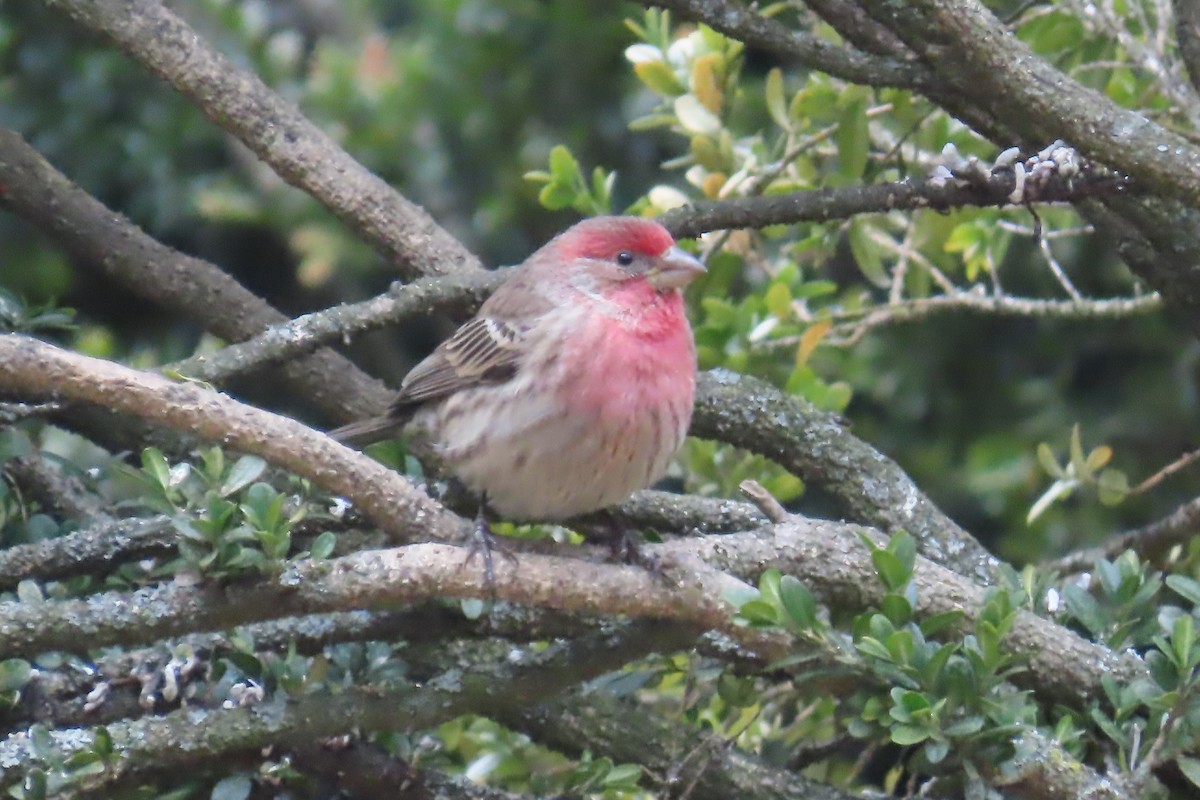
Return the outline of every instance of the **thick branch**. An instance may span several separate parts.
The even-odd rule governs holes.
[[[225,339],[237,340],[256,335],[266,326],[286,321],[285,317],[211,263],[185,255],[166,247],[71,183],[14,132],[0,128],[0,207],[28,220],[86,264],[96,265],[105,275],[164,308],[200,321],[209,331]],[[388,401],[390,393],[343,357],[330,350],[287,366],[285,373],[294,389],[335,419],[346,421],[376,414]]]
[[[999,564],[973,537],[938,509],[894,462],[851,434],[835,415],[817,410],[800,398],[788,396],[763,381],[716,370],[699,376],[691,434],[729,442],[769,457],[833,495],[850,518],[886,531],[906,530],[918,540],[923,556],[987,585],[995,581]]]
[[[190,709],[106,727],[121,757],[110,763],[97,785],[103,785],[145,772],[217,764],[223,755],[258,750],[269,744],[285,747],[308,745],[315,739],[355,730],[419,730],[466,713],[495,713],[510,706],[525,706],[553,696],[566,689],[660,648],[667,652],[688,645],[690,635],[650,623],[630,625],[617,634],[600,633],[575,642],[554,644],[540,652],[524,651],[520,659],[511,659],[511,647],[505,646],[492,661],[476,661],[470,673],[455,669],[417,688],[356,687],[334,695],[307,695],[290,699],[281,696],[257,706],[214,710]],[[27,736],[12,736],[0,743],[0,761],[7,769],[2,780],[6,786],[38,762]],[[50,732],[53,742],[66,756],[92,746],[92,730]]]
[[[577,559],[524,553],[516,565],[504,560],[497,562],[495,596],[500,600],[591,615],[643,617],[670,620],[690,628],[721,631],[763,657],[778,658],[791,650],[787,639],[733,624],[724,594],[735,577],[754,582],[768,566],[799,577],[829,606],[847,614],[878,605],[884,594],[859,536],[879,534],[857,526],[795,518],[769,532],[699,537],[646,548],[649,553],[661,559],[677,586],[639,568],[582,562]],[[281,617],[411,603],[433,598],[483,597],[489,592],[480,569],[463,569],[464,550],[446,545],[420,544],[387,550],[362,552],[325,562],[298,562],[280,576],[254,584],[224,587],[165,585],[128,594],[113,593],[31,606],[18,603],[0,604],[0,658],[63,649],[142,643],[163,637]],[[1138,657],[1117,655],[1037,616],[1022,612],[1010,632],[1007,645],[1030,662],[1025,682],[1045,697],[1078,705],[1101,695],[1100,680],[1107,676],[1126,683],[1147,673]],[[970,621],[983,605],[983,590],[951,571],[920,557],[913,577],[918,591],[917,612],[924,616],[959,610]]]
[[[1175,31],[1179,49],[1191,83],[1197,92],[1200,92],[1200,5],[1193,0],[1171,0],[1176,24]]]
[[[100,499],[89,493],[78,477],[66,474],[47,465],[39,455],[33,454],[10,460],[2,469],[3,476],[11,479],[25,495],[33,499],[49,513],[86,523],[107,520],[108,516]],[[0,551],[1,559],[5,551]]]
[[[863,0],[859,2],[874,18],[896,33],[950,85],[963,88],[976,105],[985,97],[990,108],[1031,141],[1045,140],[1047,128],[1091,158],[1133,178],[1147,191],[1200,204],[1200,150],[1184,138],[1169,131],[1139,113],[1119,107],[1108,98],[1073,81],[1032,52],[976,0],[918,0],[900,5],[883,0]]]
[[[851,48],[839,47],[810,34],[794,31],[747,8],[724,0],[643,0],[644,4],[668,9],[687,19],[703,21],[715,29],[774,55],[782,60],[858,83],[877,86],[920,89],[933,77],[926,66],[914,61],[904,61],[888,57],[867,55]]]
[[[106,573],[120,564],[138,558],[165,555],[174,551],[176,534],[166,516],[110,521],[46,541],[12,546],[0,550],[0,590],[13,588],[22,580],[32,578],[40,580],[58,579],[85,574],[97,575]]]
[[[335,493],[351,499],[373,522],[396,537],[453,540],[469,535],[470,525],[424,495],[399,474],[297,422],[242,404],[198,385],[175,383],[156,375],[68,352],[30,338],[11,334],[0,336],[0,383],[8,392],[19,391],[28,399],[64,399],[86,402],[190,432],[242,452],[256,454]]]
[[[130,57],[166,81],[200,108],[211,121],[233,134],[287,182],[306,191],[377,248],[407,276],[449,274],[479,267],[477,260],[421,208],[406,199],[348,155],[337,144],[252,73],[238,68],[210,45],[174,13],[155,0],[44,0],[46,5],[69,16],[87,29],[104,34]]]
[[[714,734],[691,731],[686,724],[606,692],[582,690],[530,709],[515,709],[500,720],[541,743],[577,758],[584,749],[615,761],[640,763],[661,780],[659,790],[672,798],[694,782],[690,796],[694,800],[726,800],[733,797],[748,800],[846,800],[852,795],[787,770],[770,766]]]

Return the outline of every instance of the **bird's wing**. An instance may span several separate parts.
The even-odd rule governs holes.
[[[521,324],[480,315],[462,325],[450,338],[437,347],[433,353],[410,371],[403,381],[398,395],[393,403],[393,409],[433,400],[473,386],[504,381],[513,375],[525,350],[525,338],[528,328]]]

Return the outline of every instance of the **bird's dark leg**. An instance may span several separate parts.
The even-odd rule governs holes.
[[[601,515],[609,534],[608,542],[612,560],[627,564],[639,566],[656,574],[662,574],[663,567],[659,560],[642,552],[640,545],[640,535],[634,530],[621,522],[608,511],[602,511]]]
[[[481,554],[484,568],[485,585],[493,601],[496,595],[496,586],[493,551],[498,551],[516,566],[517,560],[512,551],[501,543],[492,531],[486,515],[486,493],[481,495],[476,517],[473,540],[462,566],[466,568],[477,556]]]

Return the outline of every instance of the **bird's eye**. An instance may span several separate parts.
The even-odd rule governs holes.
[[[616,262],[622,266],[630,266],[634,260],[633,254],[627,251],[621,251],[616,257]]]

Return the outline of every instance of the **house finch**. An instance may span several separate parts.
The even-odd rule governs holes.
[[[390,436],[411,418],[426,427],[437,449],[457,476],[501,516],[515,520],[557,520],[605,508],[660,479],[684,438],[691,419],[697,357],[680,290],[705,270],[701,262],[677,247],[668,231],[656,222],[636,217],[600,217],[577,223],[530,256],[481,307],[478,313],[409,372],[386,415],[340,428],[330,435],[358,447]],[[481,542],[490,580],[490,545],[481,505]]]

